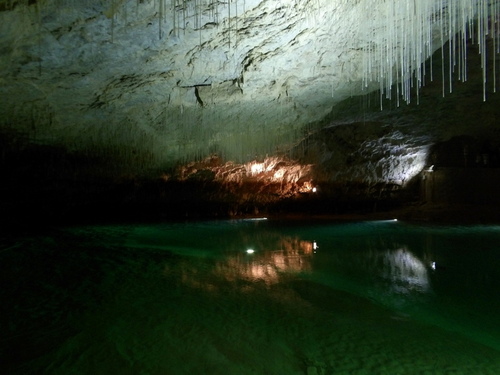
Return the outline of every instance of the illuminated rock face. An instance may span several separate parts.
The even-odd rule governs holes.
[[[217,152],[232,160],[242,161],[289,147],[305,124],[319,120],[327,114],[335,102],[361,91],[360,52],[349,46],[354,42],[356,7],[343,2],[334,6],[330,1],[304,1],[234,0],[229,2],[199,1],[54,1],[23,6],[21,1],[11,10],[0,12],[2,39],[1,67],[3,71],[2,94],[7,96],[0,109],[3,122],[27,133],[40,142],[61,142],[71,148],[96,153],[105,148],[119,147],[126,154],[141,154],[147,164],[162,165],[191,159]]]
[[[2,161],[15,160],[16,147],[26,149],[29,144],[51,147],[49,179],[60,173],[65,180],[83,180],[89,175],[114,177],[145,175],[160,176],[163,170],[178,163],[188,163],[217,153],[224,161],[244,163],[284,154],[316,168],[309,178],[321,181],[404,184],[423,168],[428,159],[427,152],[434,142],[463,134],[495,135],[498,98],[488,89],[489,102],[482,103],[482,77],[479,69],[477,87],[469,85],[443,100],[441,83],[430,84],[420,91],[420,106],[386,102],[381,112],[378,95],[360,97],[381,85],[376,80],[378,72],[386,72],[385,58],[374,53],[384,42],[388,30],[405,32],[404,12],[388,21],[389,2],[371,0],[343,1],[321,0],[233,0],[224,2],[208,0],[88,0],[0,1],[0,111],[1,141],[8,145]],[[425,37],[434,43],[426,47],[430,54],[449,38],[440,36],[439,20],[449,13],[445,11],[434,17]],[[390,57],[398,61],[396,51],[400,42],[395,38],[386,44],[393,47]],[[418,2],[419,12],[432,1]],[[479,59],[477,52],[471,52],[468,60]]]

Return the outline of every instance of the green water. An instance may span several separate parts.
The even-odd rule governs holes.
[[[0,237],[0,374],[262,374],[451,374],[500,374],[500,226],[452,227],[417,226],[394,221],[341,223],[258,220],[56,228],[43,234]]]

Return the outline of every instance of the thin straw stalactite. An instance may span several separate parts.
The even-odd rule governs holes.
[[[488,73],[488,38],[492,39],[492,74],[493,86],[492,91],[496,93],[496,62],[493,54],[498,53],[499,35],[498,28],[500,0],[390,0],[382,2],[373,0],[363,0],[361,4],[362,18],[369,21],[360,28],[365,41],[364,58],[363,87],[367,88],[371,82],[378,82],[379,89],[385,92],[387,98],[391,97],[392,85],[396,84],[397,90],[405,102],[411,102],[412,91],[416,91],[418,101],[420,88],[425,84],[425,62],[432,58],[433,51],[441,46],[441,73],[443,97],[447,83],[449,92],[453,92],[453,75],[457,75],[460,81],[467,81],[467,46],[470,40],[478,45],[481,58],[483,89],[483,100],[486,100]],[[433,30],[437,25],[440,46],[433,46]],[[373,17],[373,9],[378,9],[381,17]],[[431,81],[434,76],[431,69]],[[447,43],[447,54],[444,47]]]

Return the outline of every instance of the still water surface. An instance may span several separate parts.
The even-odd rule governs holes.
[[[344,374],[500,374],[500,226],[446,227],[418,226],[392,221],[342,223],[259,220],[76,227],[55,229],[42,235],[0,238],[1,304],[0,372],[8,374],[305,374],[309,375]]]

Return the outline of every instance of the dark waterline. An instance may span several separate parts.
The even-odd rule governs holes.
[[[439,227],[411,225],[393,221],[341,223],[259,220],[234,220],[193,223],[85,226],[55,229],[43,234],[21,237],[2,237],[0,244],[1,280],[0,302],[2,337],[0,341],[0,372],[10,374],[397,374],[500,374],[500,226]]]

